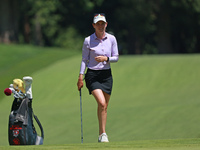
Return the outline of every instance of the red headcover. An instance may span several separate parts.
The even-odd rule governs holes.
[[[12,91],[8,88],[7,87],[4,91],[5,95],[10,96],[12,93]]]

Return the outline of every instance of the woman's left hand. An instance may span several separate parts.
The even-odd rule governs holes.
[[[98,56],[94,58],[96,59],[95,60],[98,62],[102,62],[107,61],[107,57],[105,56]]]

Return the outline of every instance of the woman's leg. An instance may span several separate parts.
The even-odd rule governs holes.
[[[92,93],[96,100],[98,105],[97,116],[98,114],[99,126],[99,135],[103,134],[101,133],[106,133],[105,129],[106,127],[107,113],[107,109],[110,97],[110,95],[104,92],[100,89],[96,89],[92,91]]]

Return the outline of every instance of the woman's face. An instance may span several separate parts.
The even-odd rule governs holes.
[[[95,25],[93,22],[93,26],[96,32],[100,33],[105,32],[107,26],[107,22],[102,21],[98,21]]]

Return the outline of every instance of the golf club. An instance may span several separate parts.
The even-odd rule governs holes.
[[[81,143],[83,143],[83,131],[82,118],[82,103],[81,92],[81,88],[79,92],[80,92],[80,109],[81,123]]]

